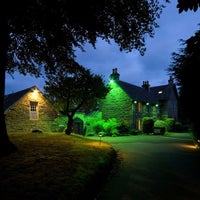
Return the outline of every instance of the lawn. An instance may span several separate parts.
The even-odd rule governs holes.
[[[110,144],[106,142],[98,140],[88,139],[83,136],[79,136],[74,134],[66,135],[63,133],[29,133],[25,134],[19,133],[9,134],[10,139],[18,148],[17,152],[5,157],[0,158],[0,200],[19,200],[23,199],[28,200],[62,200],[93,199],[112,168],[112,164],[115,163],[116,157],[116,152]]]

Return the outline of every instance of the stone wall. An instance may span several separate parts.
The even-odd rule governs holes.
[[[57,114],[56,112],[46,100],[41,92],[38,91],[37,94],[33,94],[31,91],[28,93],[12,106],[5,112],[7,131],[9,132],[26,132],[28,133],[33,131],[34,130],[39,130],[43,132],[50,132],[52,123]],[[36,120],[30,120],[30,101],[34,101],[38,102],[38,110],[39,118]]]
[[[107,94],[106,98],[101,101],[100,106],[100,110],[102,113],[102,118],[106,120],[107,119],[111,118],[115,118],[120,121],[126,123],[131,126],[133,117],[131,116],[133,115],[132,110],[132,102],[129,96],[115,83],[113,83],[113,86],[111,91]]]
[[[112,87],[111,91],[107,94],[106,98],[101,101],[100,105],[100,109],[102,113],[102,118],[104,119],[115,118],[119,121],[124,122],[130,127],[133,128],[140,129],[139,125],[139,121],[141,124],[143,116],[144,117],[151,117],[155,119],[159,119],[160,110],[159,112],[160,107],[157,107],[155,104],[153,105],[149,103],[148,105],[147,102],[136,102],[138,101],[133,102],[133,100],[124,92],[122,88],[117,85],[116,83],[112,83]],[[141,110],[140,111],[138,107],[140,103]]]

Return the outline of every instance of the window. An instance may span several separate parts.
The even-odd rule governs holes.
[[[142,123],[140,119],[139,119],[137,123],[138,129],[139,130],[141,130],[142,127]]]
[[[142,103],[140,102],[138,102],[138,111],[141,112],[142,110]]]
[[[30,120],[37,120],[39,116],[38,115],[38,102],[36,102],[30,101]]]

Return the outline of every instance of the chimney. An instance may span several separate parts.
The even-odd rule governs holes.
[[[119,80],[119,78],[120,74],[117,72],[117,68],[113,68],[112,70],[112,74],[110,75],[110,79],[117,81]]]
[[[143,81],[142,88],[145,88],[148,92],[150,90],[150,86],[149,81]]]
[[[172,76],[170,76],[168,82],[168,84],[173,84],[174,83],[173,80]]]

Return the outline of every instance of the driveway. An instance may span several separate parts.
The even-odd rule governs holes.
[[[200,151],[195,148],[189,135],[183,134],[179,134],[177,135],[173,135],[169,137],[153,135],[117,137],[115,138],[103,137],[101,141],[109,142],[118,151],[118,155],[121,161],[119,168],[107,181],[101,193],[96,198],[96,200],[200,200]]]

